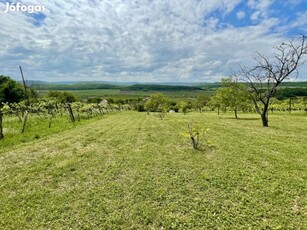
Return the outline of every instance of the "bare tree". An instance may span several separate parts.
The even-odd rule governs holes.
[[[297,68],[303,64],[302,58],[307,52],[306,35],[301,35],[298,41],[292,40],[287,43],[283,43],[275,48],[275,54],[273,58],[267,57],[257,52],[253,57],[257,64],[252,68],[247,69],[241,66],[241,70],[237,76],[242,80],[248,83],[249,87],[249,93],[255,107],[255,109],[260,115],[262,119],[262,123],[264,127],[268,127],[268,112],[270,100],[276,93],[276,89],[281,82],[290,77],[290,75],[295,74],[298,76]]]

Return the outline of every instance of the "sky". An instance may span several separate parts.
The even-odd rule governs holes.
[[[275,56],[273,47],[297,37],[301,34],[307,34],[307,0],[144,0],[68,0],[40,1],[28,0],[14,1],[0,0],[0,75],[9,76],[16,80],[20,80],[20,74],[18,66],[22,66],[26,80],[55,81],[98,81],[131,82],[216,82],[236,72],[242,66],[251,67],[256,64],[252,57],[256,51],[268,57]],[[307,80],[307,63],[299,68],[299,75],[296,80]],[[30,12],[16,11],[17,4]],[[11,11],[4,12],[10,3]],[[34,6],[36,11],[31,13]]]

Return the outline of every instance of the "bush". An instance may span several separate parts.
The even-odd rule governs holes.
[[[53,91],[49,91],[47,96],[51,98],[55,98],[58,102],[63,103],[71,103],[77,101],[77,98],[72,93],[66,92]]]
[[[209,129],[205,130],[203,127],[197,126],[195,126],[189,123],[188,126],[188,130],[182,134],[184,135],[184,136],[190,139],[194,150],[199,150],[199,145],[201,140],[203,140],[200,138],[204,138],[205,134],[205,132]],[[205,142],[205,140],[202,141]]]

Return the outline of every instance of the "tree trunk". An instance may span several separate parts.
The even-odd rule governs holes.
[[[26,124],[27,122],[28,111],[25,111],[22,123],[21,133],[24,133]]]
[[[0,139],[3,139],[4,138],[3,131],[3,125],[2,120],[3,122],[2,118],[2,114],[0,111]]]
[[[49,115],[48,120],[48,128],[51,128],[52,116]]]
[[[263,110],[261,114],[261,116],[263,127],[268,127],[268,107],[269,106],[265,105]]]
[[[163,112],[159,112],[158,114],[161,120],[163,120],[164,116]]]
[[[75,122],[75,118],[70,104],[68,104],[68,110],[70,117],[70,121],[74,123]]]
[[[236,120],[238,118],[237,113],[237,109],[235,108],[234,110]]]

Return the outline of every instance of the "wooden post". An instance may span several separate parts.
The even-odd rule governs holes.
[[[27,120],[28,112],[29,111],[25,111],[24,118],[23,116],[22,126],[21,133],[24,133]]]
[[[21,73],[24,89],[25,93],[27,97],[27,100],[29,106],[30,104],[29,98],[26,88],[26,86],[23,73],[22,68],[20,65],[19,68]]]
[[[68,103],[68,109],[70,117],[71,122],[75,123],[73,122],[75,122],[75,118],[71,107],[70,103]]]

